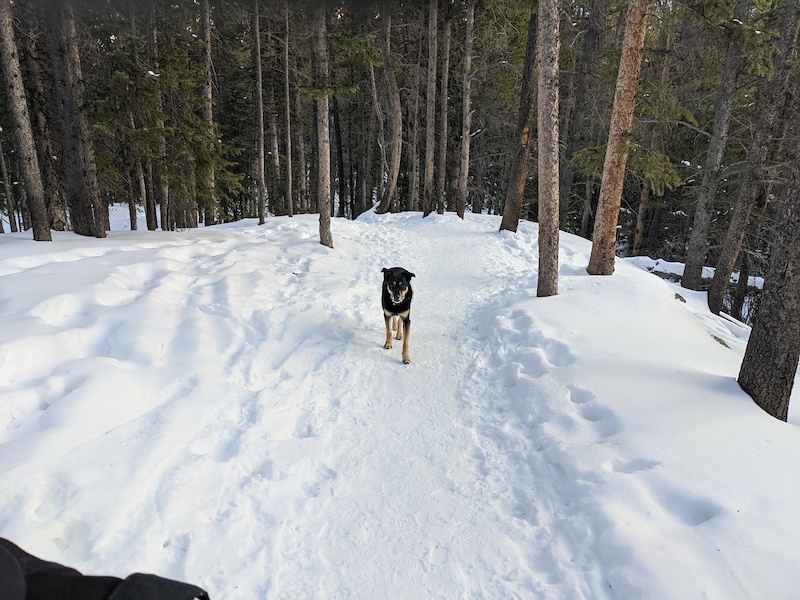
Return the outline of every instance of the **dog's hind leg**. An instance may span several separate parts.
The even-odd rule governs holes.
[[[393,318],[390,316],[385,314],[384,319],[385,317],[386,339],[384,347],[386,349],[392,349],[392,341],[391,322]]]
[[[405,318],[402,323],[404,332],[403,340],[402,355],[403,363],[408,364],[410,363],[409,348],[410,326],[411,327],[410,318]]]

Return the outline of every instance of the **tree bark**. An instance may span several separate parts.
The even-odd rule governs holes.
[[[786,194],[786,200],[778,217],[771,257],[758,312],[755,318],[738,379],[740,387],[751,396],[758,405],[775,418],[786,421],[788,417],[789,402],[800,357],[800,243],[800,161],[794,165],[793,177]]]
[[[559,134],[558,128],[559,96],[559,27],[558,0],[540,0],[537,42],[538,48],[538,209],[539,229],[538,233],[539,261],[537,292],[539,298],[558,294],[559,214]]]
[[[633,246],[631,256],[641,256],[642,250],[644,236],[646,216],[650,206],[650,198],[651,192],[649,183],[644,180],[642,187],[638,212]]]
[[[440,84],[440,102],[439,145],[438,174],[435,201],[437,214],[443,214],[445,210],[448,148],[448,125],[449,69],[452,22],[452,13],[451,0],[446,0],[442,46],[442,68]]]
[[[602,44],[605,17],[607,10],[607,0],[592,0],[589,15],[589,21],[580,58],[576,68],[577,78],[573,93],[564,115],[562,154],[560,158],[560,211],[563,223],[568,213],[575,169],[571,162],[581,138],[581,134],[587,130],[587,121],[591,112],[586,100],[592,74],[594,69],[595,53],[598,46]]]
[[[475,0],[468,0],[467,6],[462,83],[462,116],[461,145],[457,203],[456,210],[459,217],[463,219],[467,202],[467,188],[470,160],[471,100],[471,74],[474,20]]]
[[[722,310],[730,279],[745,236],[752,206],[759,192],[758,182],[767,159],[772,134],[779,110],[784,100],[789,78],[790,64],[789,58],[796,43],[800,13],[800,8],[787,6],[784,10],[784,19],[774,65],[774,73],[770,82],[759,88],[757,103],[764,107],[755,125],[747,159],[747,170],[742,176],[730,224],[724,240],[713,278],[708,290],[708,305],[712,313],[717,314]]]
[[[721,83],[717,99],[710,141],[695,208],[692,229],[687,245],[687,253],[684,270],[681,280],[681,286],[688,289],[700,290],[702,282],[702,272],[705,260],[715,197],[720,179],[720,170],[728,136],[729,125],[733,114],[733,102],[736,91],[736,83],[743,53],[733,36],[728,42],[726,53],[722,66]],[[733,11],[734,21],[747,22],[752,0],[737,0]]]
[[[531,160],[530,153],[533,143],[536,118],[536,101],[537,87],[534,83],[534,75],[536,66],[537,13],[532,10],[528,25],[528,32],[516,132],[516,141],[509,181],[507,189],[500,230],[517,231],[522,211],[526,183],[528,178]]]
[[[614,273],[615,262],[616,233],[626,166],[629,151],[628,144],[632,126],[645,37],[646,32],[648,0],[631,0],[628,11],[613,105],[600,194],[594,230],[592,249],[587,272],[593,275],[610,275]]]
[[[428,63],[426,93],[426,135],[423,195],[423,216],[430,214],[434,209],[434,173],[435,139],[436,80],[438,60],[438,0],[429,0],[428,31]]]
[[[52,241],[40,167],[33,139],[33,132],[23,82],[12,22],[12,9],[10,0],[0,0],[0,47],[7,90],[7,95],[14,127],[14,132],[28,204],[31,215],[34,241]]]
[[[263,86],[261,56],[259,6],[259,0],[254,0],[253,22],[254,58],[256,81],[256,114],[257,136],[256,168],[257,186],[257,212],[259,224],[264,224],[266,212],[265,203],[265,154],[264,121]]]
[[[201,112],[201,118],[207,125],[211,144],[215,144],[215,125],[213,117],[213,75],[211,21],[211,9],[209,0],[202,0],[201,17],[201,29],[203,41],[203,81],[202,90],[203,106]],[[202,204],[204,209],[210,211],[214,210],[215,170],[213,164],[204,165],[203,182],[203,199]]]
[[[4,186],[6,210],[8,215],[10,228],[12,232],[18,232],[17,220],[15,213],[15,205],[11,183],[10,182],[5,155],[1,142],[0,144],[0,174],[3,178]],[[0,229],[0,233],[5,232]]]
[[[327,33],[325,15],[326,9],[324,3],[320,3],[314,10],[314,29],[316,36],[315,55],[318,73],[318,85],[321,91],[317,100],[317,139],[318,183],[316,192],[320,218],[319,232],[321,244],[333,249],[333,240],[331,230],[331,178],[328,88],[328,54],[326,37]]]
[[[399,90],[394,70],[394,66],[391,56],[390,38],[391,28],[391,12],[385,6],[381,16],[382,22],[381,41],[380,48],[384,71],[384,77],[387,85],[388,107],[387,117],[389,128],[390,147],[387,181],[381,201],[375,212],[379,214],[387,212],[395,201],[401,159],[402,145],[402,111]]]
[[[284,66],[284,90],[285,112],[286,176],[286,201],[287,215],[292,218],[294,214],[292,163],[292,128],[290,102],[289,58],[289,17],[288,0],[286,0],[284,8],[285,12]]]

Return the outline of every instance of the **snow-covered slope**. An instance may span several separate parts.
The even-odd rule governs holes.
[[[797,598],[800,563],[800,428],[771,419],[753,404],[735,382],[748,331],[704,312],[700,295],[680,294],[670,284],[621,261],[613,278],[587,276],[589,242],[562,233],[560,295],[536,299],[536,227],[524,222],[519,234],[499,234],[497,217],[405,214],[334,220],[335,250],[318,245],[316,217],[272,218],[262,227],[251,221],[181,233],[119,232],[102,241],[57,233],[52,244],[31,242],[24,234],[0,236],[0,534],[36,554],[100,575],[148,571],[202,585],[214,600],[265,598],[542,598],[567,600],[617,598]],[[404,266],[415,273],[410,365],[401,364],[399,345],[384,351],[380,294],[381,267]]]

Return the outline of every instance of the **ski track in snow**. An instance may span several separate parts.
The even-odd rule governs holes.
[[[319,246],[313,219],[282,219],[263,228],[206,230],[122,248],[156,254],[157,261],[117,263],[103,248],[35,254],[5,261],[4,272],[58,278],[61,264],[89,261],[91,295],[73,267],[60,295],[29,301],[22,292],[3,291],[4,316],[17,313],[20,331],[32,320],[45,323],[49,335],[39,341],[20,335],[0,348],[0,384],[11,389],[12,420],[4,426],[4,502],[0,503],[0,525],[9,538],[16,533],[44,548],[57,548],[61,559],[90,572],[150,571],[203,585],[214,598],[492,598],[597,599],[634,596],[642,590],[619,573],[635,560],[612,526],[610,513],[592,495],[599,485],[626,485],[656,499],[656,511],[673,512],[677,529],[691,530],[714,518],[723,509],[713,502],[660,476],[661,461],[623,454],[614,445],[623,421],[589,389],[575,384],[576,345],[568,335],[554,333],[522,304],[536,293],[536,237],[497,234],[495,219],[477,220],[466,229],[439,227],[449,216],[397,215],[334,222],[335,251]],[[380,295],[381,267],[404,266],[415,273],[410,366],[400,363],[400,344],[384,351]],[[561,284],[566,293],[586,284],[584,252],[562,245]],[[78,404],[111,393],[114,407],[70,428]],[[87,468],[63,473],[55,456]],[[112,515],[95,509],[118,505]],[[469,251],[478,240],[484,253]]]

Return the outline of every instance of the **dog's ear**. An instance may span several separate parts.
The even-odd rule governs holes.
[[[404,270],[406,274],[409,278],[409,279],[415,277],[415,274],[409,271],[405,270]]]
[[[385,274],[386,273],[388,272],[388,269],[386,268],[382,268],[381,272]]]

